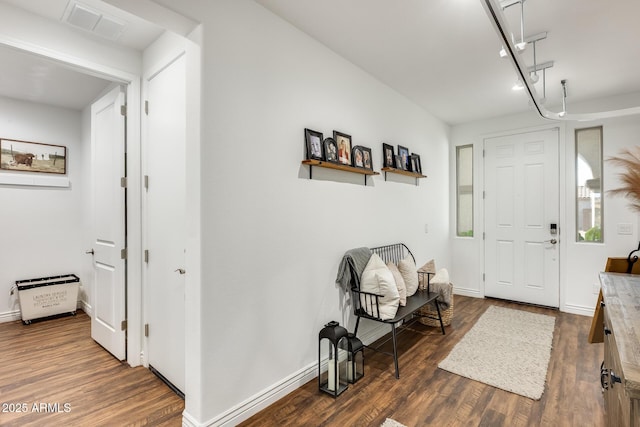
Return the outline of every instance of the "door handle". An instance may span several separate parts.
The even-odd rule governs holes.
[[[549,239],[551,240],[546,240],[542,243],[551,243],[553,245],[557,244],[558,241],[555,239]]]
[[[84,254],[89,254],[94,255],[95,253],[93,248],[84,252],[86,253]]]
[[[175,270],[175,272],[179,272],[179,274],[184,275],[186,272],[186,270],[181,268],[179,268]]]

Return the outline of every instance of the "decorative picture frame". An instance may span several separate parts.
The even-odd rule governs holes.
[[[408,148],[400,145],[398,145],[398,155],[401,159],[401,169],[407,171],[411,170],[410,169],[410,157]]]
[[[0,169],[29,172],[61,174],[66,174],[67,154],[65,146],[9,139],[0,138]]]
[[[417,173],[422,174],[422,169],[420,156],[419,155],[415,153],[411,153],[412,167],[412,171]]]
[[[323,144],[325,156],[325,161],[333,163],[339,163],[338,158],[338,151],[337,144],[334,138],[330,137],[324,138]]]
[[[306,154],[306,158],[309,159],[324,160],[323,147],[323,134],[319,132],[306,128],[305,127],[304,134],[305,132]]]
[[[394,168],[395,166],[394,157],[395,155],[393,146],[389,144],[383,143],[383,167],[389,167]]]
[[[372,163],[371,148],[357,145],[353,147],[352,152],[352,162],[354,167],[356,167],[371,170],[373,169]]]
[[[338,159],[339,163],[351,166],[352,164],[351,153],[351,136],[334,130],[333,133],[333,137],[337,144],[338,150]]]
[[[398,155],[394,155],[395,167],[397,169],[402,170],[403,168],[402,158]]]

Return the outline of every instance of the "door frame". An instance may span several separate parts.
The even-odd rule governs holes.
[[[474,179],[478,182],[480,190],[476,199],[479,203],[475,215],[476,224],[481,232],[480,236],[484,236],[486,231],[485,214],[485,200],[483,195],[486,190],[485,173],[484,143],[487,139],[534,132],[558,129],[559,199],[559,226],[558,233],[559,239],[558,246],[559,268],[559,309],[563,312],[565,304],[565,278],[566,274],[562,255],[566,252],[568,240],[572,234],[566,228],[569,223],[567,219],[567,197],[568,197],[566,169],[566,123],[554,123],[538,126],[519,128],[479,135],[474,147],[477,147],[479,154],[479,166],[474,173]],[[479,275],[481,281],[482,297],[486,297],[484,275],[484,269],[486,258],[484,248],[485,244],[484,237],[478,239],[477,252],[481,262],[478,266],[480,270]]]
[[[56,61],[78,71],[99,77],[125,86],[127,105],[127,117],[125,128],[127,143],[127,245],[128,259],[126,272],[127,280],[126,300],[127,306],[127,338],[126,343],[127,361],[131,367],[141,365],[142,317],[141,313],[142,295],[142,277],[141,231],[140,227],[141,215],[140,201],[141,197],[141,157],[140,118],[141,108],[140,104],[141,80],[139,75],[99,64],[55,50],[0,34],[0,44]]]

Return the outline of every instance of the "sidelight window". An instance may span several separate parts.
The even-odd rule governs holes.
[[[602,137],[602,126],[575,130],[576,151],[576,221],[577,227],[576,240],[580,242],[603,242],[603,212],[602,181],[603,160],[602,151],[603,144]]]
[[[457,236],[466,237],[473,237],[473,145],[456,146],[456,160],[457,214]]]

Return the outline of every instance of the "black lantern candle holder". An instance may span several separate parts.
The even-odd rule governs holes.
[[[352,384],[356,382],[364,376],[364,346],[361,340],[357,338],[354,334],[349,333],[346,341],[342,340],[339,345],[342,345],[341,349],[347,352],[347,358],[348,362],[347,369],[347,381]]]
[[[348,368],[349,364],[348,351],[349,344],[348,339],[348,331],[343,327],[339,326],[339,322],[331,321],[320,331],[319,336],[318,371],[318,376],[319,390],[327,393],[331,395],[335,398],[348,388]]]

